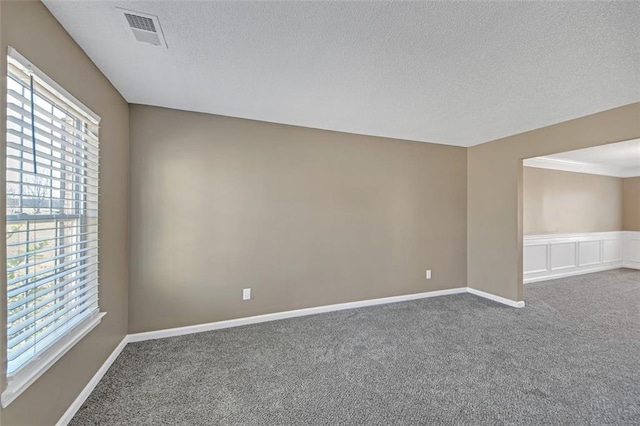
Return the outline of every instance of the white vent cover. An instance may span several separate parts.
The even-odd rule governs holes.
[[[162,32],[159,21],[157,16],[147,14],[119,8],[116,8],[121,16],[123,24],[127,30],[133,37],[136,41],[155,46],[162,46],[168,48]]]

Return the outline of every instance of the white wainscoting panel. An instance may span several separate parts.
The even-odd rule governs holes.
[[[598,241],[578,241],[578,251],[579,259],[578,266],[586,266],[597,265],[601,263],[602,259],[602,249],[601,251],[602,244]]]
[[[524,236],[523,253],[524,283],[533,282],[623,267],[640,269],[640,232],[621,231],[614,232],[537,235]]]
[[[640,232],[626,232],[623,241],[623,266],[629,268],[640,269]]]
[[[559,270],[576,267],[576,260],[577,242],[574,241],[570,242],[550,243],[550,270]]]
[[[607,239],[603,240],[603,262],[622,262],[622,247],[623,243],[622,239],[622,235],[619,239]]]
[[[524,245],[524,254],[523,258],[524,264],[524,271],[529,274],[533,273],[546,272],[548,269],[548,244]]]

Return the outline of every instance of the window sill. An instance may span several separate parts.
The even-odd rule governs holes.
[[[74,346],[78,342],[98,325],[107,312],[98,312],[79,324],[73,331],[50,347],[39,356],[30,362],[23,368],[11,376],[7,378],[7,388],[1,393],[1,405],[4,409],[50,368],[56,362]]]

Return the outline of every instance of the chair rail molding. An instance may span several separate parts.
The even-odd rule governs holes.
[[[524,236],[523,259],[524,282],[527,283],[565,277],[575,275],[624,267],[636,269],[640,269],[640,232],[628,231],[535,235]]]

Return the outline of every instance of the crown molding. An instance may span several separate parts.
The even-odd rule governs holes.
[[[523,166],[530,167],[590,174],[601,175],[622,178],[626,178],[640,176],[640,168],[624,168],[612,166],[608,166],[590,163],[566,160],[562,160],[546,157],[537,157],[523,160]]]

